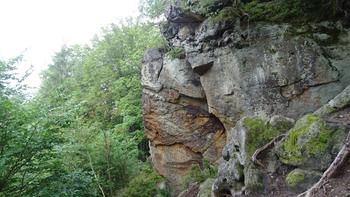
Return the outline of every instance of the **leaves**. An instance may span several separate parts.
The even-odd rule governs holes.
[[[10,88],[8,80],[17,80],[12,72],[20,58],[9,61],[0,61],[0,196],[114,196],[118,196],[127,186],[130,191],[136,186],[128,182],[135,181],[148,165],[145,161],[148,155],[148,143],[143,133],[141,106],[142,87],[140,82],[141,60],[146,49],[162,45],[162,39],[157,28],[150,24],[143,24],[133,20],[126,20],[117,25],[113,24],[103,29],[101,36],[94,39],[91,46],[64,46],[53,58],[53,63],[49,65],[47,70],[42,73],[42,85],[37,96],[29,101],[24,100],[22,89]],[[151,170],[152,176],[146,179],[144,184],[152,186],[151,193],[156,189],[156,183],[162,179]]]

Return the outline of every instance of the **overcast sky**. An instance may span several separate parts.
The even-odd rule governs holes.
[[[31,86],[38,87],[40,84],[39,73],[51,62],[51,58],[55,52],[60,50],[61,46],[65,45],[80,44],[88,44],[95,34],[99,33],[101,28],[111,23],[118,22],[119,19],[137,15],[138,3],[139,0],[0,0],[0,58],[3,59],[14,57],[25,51],[24,61],[20,68],[22,72],[27,69],[30,65],[34,65],[34,72],[27,82]]]

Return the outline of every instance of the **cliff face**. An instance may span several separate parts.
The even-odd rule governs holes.
[[[226,136],[224,127],[216,117],[209,113],[203,89],[200,82],[199,75],[193,72],[189,64],[183,59],[177,59],[171,60],[167,57],[163,55],[161,51],[157,49],[152,49],[147,52],[144,60],[143,75],[143,84],[145,88],[143,94],[143,103],[144,121],[146,133],[151,142],[150,145],[151,155],[154,166],[160,173],[168,178],[173,185],[179,185],[183,176],[188,172],[193,164],[197,164],[202,165],[203,159],[210,161],[215,163],[219,158],[226,140]]]
[[[218,176],[209,185],[212,195],[293,196],[305,190],[318,180],[333,160],[343,144],[350,124],[349,106],[350,64],[350,30],[338,22],[327,21],[303,25],[292,24],[249,23],[245,17],[240,17],[218,20],[208,19],[173,6],[167,14],[167,22],[163,27],[163,32],[173,49],[166,53],[161,49],[149,49],[144,56],[142,73],[143,91],[143,113],[146,134],[150,141],[151,158],[155,169],[167,178],[178,193],[183,178],[195,164],[202,166],[205,159],[218,167]],[[258,154],[256,151],[272,140],[271,144]]]

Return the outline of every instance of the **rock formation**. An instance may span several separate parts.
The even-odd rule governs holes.
[[[191,188],[203,196],[245,195],[250,196],[295,196],[308,188],[320,178],[341,148],[350,126],[349,104],[350,66],[350,30],[338,22],[328,21],[299,25],[284,23],[279,24],[263,23],[245,23],[240,16],[218,21],[183,10],[179,7],[172,7],[167,14],[167,23],[163,25],[162,32],[174,51],[166,52],[162,49],[150,49],[145,53],[142,72],[143,94],[143,111],[145,131],[150,143],[151,159],[156,170],[168,180],[178,194],[182,179],[190,170],[193,164],[202,166],[205,159],[218,167],[218,174],[215,181],[211,180]],[[280,139],[274,141],[253,160],[255,151],[280,135]],[[212,187],[210,192],[206,192],[208,183]],[[219,9],[225,9],[225,3]]]
[[[143,74],[143,84],[145,88],[143,92],[143,107],[145,130],[146,134],[150,142],[150,150],[153,163],[158,172],[168,178],[173,185],[179,185],[181,177],[185,175],[191,168],[193,164],[202,165],[204,159],[213,163],[217,162],[220,156],[226,140],[226,135],[224,127],[216,117],[209,113],[203,89],[199,80],[199,75],[193,72],[189,64],[184,60],[177,59],[171,60],[159,50],[155,49],[147,51],[144,59]]]

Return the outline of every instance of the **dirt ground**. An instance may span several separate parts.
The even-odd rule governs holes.
[[[324,187],[320,192],[316,193],[315,197],[350,197],[350,158],[347,165],[343,167],[343,168],[336,177],[331,179],[328,183],[324,185]]]

